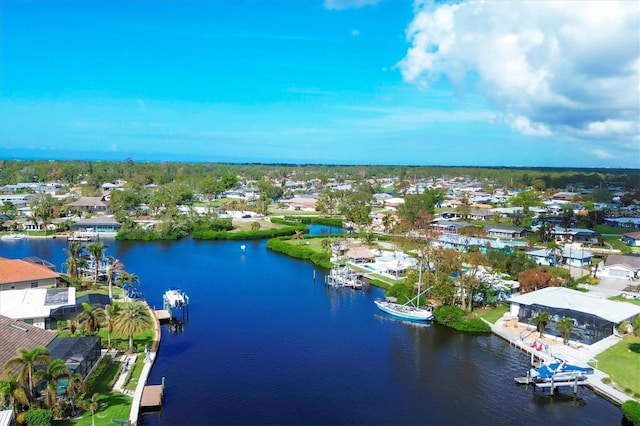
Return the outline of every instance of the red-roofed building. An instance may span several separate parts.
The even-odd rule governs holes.
[[[22,260],[2,258],[0,256],[0,291],[5,290],[14,290],[34,288],[47,288],[56,286],[60,275],[44,266]]]

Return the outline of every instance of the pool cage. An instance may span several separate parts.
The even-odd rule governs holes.
[[[101,339],[95,336],[80,337],[56,338],[47,346],[51,359],[62,359],[72,374],[79,373],[84,379],[99,360],[101,353]]]
[[[603,339],[611,335],[615,327],[614,323],[592,314],[582,312],[569,309],[552,308],[535,304],[530,305],[521,305],[518,314],[519,321],[535,325],[532,319],[536,316],[538,312],[548,312],[550,316],[550,320],[544,327],[544,334],[555,336],[562,337],[561,333],[557,331],[555,326],[558,321],[564,317],[572,318],[573,324],[573,328],[571,329],[569,339],[575,341],[585,344],[590,345]]]

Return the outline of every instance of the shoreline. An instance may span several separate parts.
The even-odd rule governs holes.
[[[564,359],[586,365],[591,361],[595,360],[595,356],[619,342],[619,338],[612,335],[591,346],[581,345],[574,347],[558,343],[557,338],[548,336],[540,338],[535,328],[531,329],[529,324],[517,323],[516,327],[506,324],[504,315],[493,324],[483,319],[491,328],[493,334],[506,341],[509,345],[530,355],[533,361],[534,357],[544,361],[556,358]],[[604,384],[601,380],[610,376],[593,366],[594,371],[585,385],[597,395],[618,406],[629,400],[636,401],[634,397],[623,392],[608,384]],[[534,342],[544,343],[544,350],[540,351],[530,346]],[[510,326],[517,334],[509,331]],[[530,332],[525,337],[524,331]]]

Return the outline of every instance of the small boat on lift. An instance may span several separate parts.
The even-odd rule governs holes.
[[[169,308],[180,308],[188,304],[188,296],[178,288],[171,288],[164,293],[164,298],[165,306]]]
[[[582,381],[587,379],[586,376],[594,373],[594,369],[590,367],[582,367],[570,364],[565,360],[557,359],[549,363],[544,363],[538,367],[530,369],[530,376],[533,381],[538,383],[543,382],[558,382],[579,380]]]

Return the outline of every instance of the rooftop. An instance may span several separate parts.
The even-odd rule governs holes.
[[[46,267],[29,262],[24,260],[10,259],[0,257],[0,284],[7,284],[20,282],[55,278],[59,278],[59,274],[50,270]]]
[[[624,302],[617,302],[606,299],[601,293],[586,293],[562,287],[548,287],[540,290],[512,297],[509,301],[523,305],[538,305],[561,309],[569,309],[580,312],[591,314],[615,323],[619,323],[640,314],[640,306]]]

